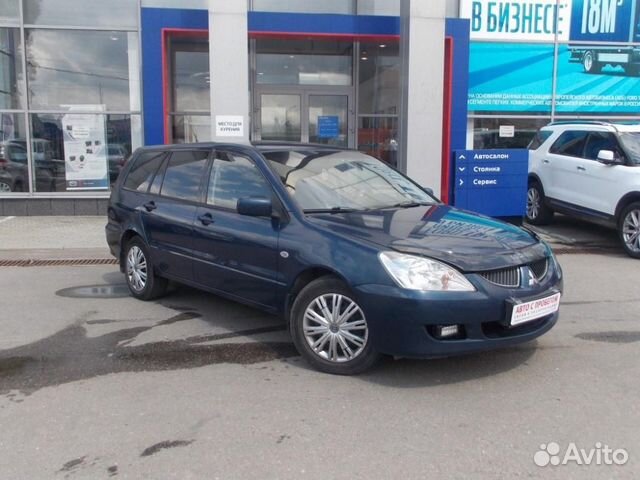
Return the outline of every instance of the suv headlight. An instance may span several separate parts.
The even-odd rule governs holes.
[[[474,286],[459,272],[450,266],[435,260],[417,256],[395,252],[382,252],[378,255],[382,265],[399,286],[410,290],[433,291],[475,291]]]

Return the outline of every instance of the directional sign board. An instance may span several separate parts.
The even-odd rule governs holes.
[[[522,149],[510,150],[463,150],[455,152],[455,175],[454,206],[495,217],[505,217],[524,216],[526,208],[526,200],[528,169],[528,150]]]

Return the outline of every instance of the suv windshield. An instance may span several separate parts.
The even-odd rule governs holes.
[[[422,188],[382,162],[362,153],[351,151],[315,151],[311,150],[297,151],[282,151],[262,152],[270,165],[282,181],[291,195],[305,212],[320,211],[343,212],[347,210],[366,210],[396,207],[409,207],[424,204],[433,204],[438,202]]]
[[[640,132],[623,132],[619,134],[619,138],[632,163],[637,165],[640,164]]]

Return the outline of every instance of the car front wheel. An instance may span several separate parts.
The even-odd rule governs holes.
[[[162,296],[166,291],[168,283],[166,279],[159,277],[154,274],[148,251],[148,249],[140,237],[134,237],[127,245],[124,259],[125,265],[125,276],[127,284],[132,296],[141,300],[150,300]]]
[[[640,258],[640,202],[635,202],[624,209],[620,218],[618,228],[619,235],[626,253],[634,258]]]
[[[536,180],[529,183],[527,194],[526,217],[527,222],[534,225],[544,225],[550,223],[553,217],[553,211],[546,205],[543,190],[540,184]]]
[[[373,348],[369,332],[369,327],[365,314],[352,293],[343,282],[333,277],[323,277],[308,284],[297,296],[291,311],[290,328],[294,344],[301,355],[315,368],[326,373],[345,375],[358,374],[372,367],[381,356]]]

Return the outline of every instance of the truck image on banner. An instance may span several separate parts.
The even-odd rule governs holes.
[[[636,42],[640,41],[639,27],[639,12],[635,0],[573,0],[570,41],[575,42]],[[581,63],[586,73],[600,73],[605,66],[616,67],[621,66],[627,74],[636,76],[640,73],[640,47],[636,46],[610,45],[604,45],[600,43],[586,44],[577,44],[573,43],[568,46],[571,53],[569,62]]]

